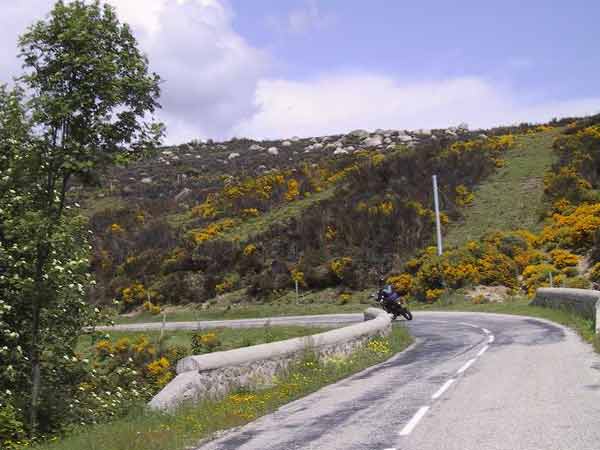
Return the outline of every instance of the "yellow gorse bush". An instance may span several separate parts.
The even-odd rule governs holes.
[[[226,218],[221,220],[217,222],[212,223],[204,228],[203,229],[192,232],[193,239],[197,244],[201,244],[210,240],[217,238],[221,233],[230,229],[236,226],[238,222],[233,219]]]
[[[341,258],[336,258],[330,262],[330,269],[338,278],[342,279],[345,269],[352,265],[353,261],[351,257],[339,257]]]
[[[550,255],[553,263],[558,269],[562,269],[567,267],[576,266],[579,262],[579,257],[576,255],[566,250],[562,249],[556,249],[552,251],[551,250]]]
[[[244,256],[248,257],[254,255],[257,249],[256,245],[252,244],[249,244],[245,246],[243,252]]]

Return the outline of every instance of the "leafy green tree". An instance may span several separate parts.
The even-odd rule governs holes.
[[[5,87],[0,92],[0,166],[2,173],[0,184],[0,288],[4,304],[0,304],[0,320],[8,325],[1,338],[13,337],[20,354],[13,354],[15,375],[14,380],[19,379],[19,397],[26,414],[30,434],[48,431],[48,421],[69,395],[68,390],[77,383],[78,374],[61,372],[61,361],[72,357],[77,337],[83,327],[91,323],[93,316],[85,302],[86,289],[90,284],[87,227],[68,195],[71,184],[92,181],[104,166],[158,145],[163,133],[163,124],[154,122],[151,116],[158,107],[160,77],[150,71],[147,58],[141,53],[129,27],[119,21],[113,8],[96,1],[91,3],[78,0],[68,3],[58,1],[47,18],[32,25],[18,41],[25,74],[18,80],[21,87],[9,92]],[[24,370],[24,363],[28,366],[28,376],[16,376]],[[9,378],[1,377],[2,384],[9,382]]]

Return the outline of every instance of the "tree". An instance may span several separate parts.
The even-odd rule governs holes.
[[[163,126],[148,118],[158,107],[160,77],[150,72],[147,58],[141,53],[129,27],[119,21],[113,8],[96,0],[91,5],[79,0],[65,4],[62,0],[57,2],[47,18],[32,25],[18,41],[25,74],[18,80],[22,87],[10,92],[3,87],[0,98],[0,136],[4,145],[0,165],[4,177],[0,189],[0,285],[3,295],[10,295],[16,308],[11,322],[20,330],[20,347],[30,363],[28,413],[30,433],[37,432],[43,383],[56,375],[56,358],[70,357],[78,334],[91,318],[86,309],[84,299],[89,273],[87,260],[88,252],[85,224],[69,203],[68,194],[71,183],[90,181],[106,165],[157,145],[163,133]]]

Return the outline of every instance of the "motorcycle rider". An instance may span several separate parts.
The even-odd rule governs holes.
[[[395,303],[399,300],[401,296],[394,290],[391,284],[385,284],[385,278],[381,277],[379,280],[380,290],[380,296],[383,300],[385,302],[389,304],[391,303]]]

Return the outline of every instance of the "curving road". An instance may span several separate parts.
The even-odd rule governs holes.
[[[417,340],[411,348],[387,361],[285,406],[275,412],[238,429],[224,433],[216,439],[202,445],[196,450],[549,450],[598,450],[600,446],[600,357],[572,331],[549,322],[525,317],[469,313],[428,313],[415,313],[415,320],[407,324]],[[353,319],[345,315],[341,320],[348,322]]]

